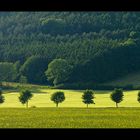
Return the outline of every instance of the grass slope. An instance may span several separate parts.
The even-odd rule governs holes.
[[[27,109],[21,108],[0,108],[0,128],[139,128],[140,126],[140,109],[138,108],[96,108],[92,109],[76,108],[31,108]]]
[[[127,75],[127,76],[122,77],[116,80],[110,81],[112,82],[105,83],[105,85],[121,86],[132,85],[135,87],[140,86],[140,72],[135,72],[137,73],[132,73]]]
[[[64,91],[66,98],[66,99],[63,103],[59,104],[59,107],[86,107],[86,106],[82,101],[81,97],[83,93],[83,91],[75,90],[67,90],[49,89],[40,89],[40,92],[35,92],[33,97],[29,102],[29,106],[44,107],[55,107],[55,104],[50,100],[51,94],[55,92],[56,91]],[[115,103],[110,99],[110,93],[113,91],[95,91],[95,103],[97,104],[92,104],[88,106],[90,107],[115,107]],[[140,107],[140,105],[137,101],[137,96],[138,90],[134,90],[132,91],[125,91],[124,94],[124,100],[118,105],[121,107]],[[0,109],[2,107],[26,107],[20,103],[18,99],[19,95],[19,93],[17,92],[12,92],[10,93],[6,93],[4,94],[5,98],[5,102],[4,103],[0,105]]]

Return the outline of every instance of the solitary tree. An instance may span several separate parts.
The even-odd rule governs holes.
[[[51,97],[51,101],[53,101],[56,105],[57,108],[59,106],[57,105],[65,100],[65,97],[64,92],[59,91],[54,93],[53,93]]]
[[[140,90],[138,93],[137,101],[140,103]]]
[[[4,103],[5,98],[4,97],[2,94],[2,90],[0,88],[0,104]]]
[[[31,92],[32,91],[26,90],[24,91],[22,91],[19,97],[19,101],[23,104],[27,103],[26,104],[27,109],[28,107],[28,103],[29,101],[33,96]]]
[[[91,90],[87,90],[85,91],[84,92],[82,96],[83,102],[83,103],[87,104],[87,109],[88,107],[88,105],[91,104],[95,104],[93,99],[95,98],[94,95],[93,91]]]
[[[122,89],[114,89],[114,90],[110,96],[111,100],[115,102],[116,103],[116,107],[118,107],[118,102],[119,104],[122,100],[123,102],[123,95],[124,97]]]

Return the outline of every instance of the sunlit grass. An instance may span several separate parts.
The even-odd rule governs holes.
[[[44,107],[55,107],[55,104],[50,100],[51,94],[55,92],[56,91],[64,91],[66,98],[66,99],[63,103],[59,104],[59,107],[85,107],[87,106],[83,103],[81,98],[82,94],[83,91],[69,90],[48,89],[41,89],[41,92],[39,93],[33,93],[34,95],[32,99],[30,100],[29,105],[29,106]],[[96,104],[89,105],[89,107],[115,107],[115,104],[112,100],[111,102],[110,95],[111,91],[95,91],[95,102]],[[140,105],[137,101],[137,95],[138,91],[136,90],[132,90],[134,91],[125,91],[124,94],[124,100],[118,105],[121,107],[140,107]],[[18,99],[19,93],[17,92],[14,92],[10,93],[6,93],[4,94],[5,98],[5,102],[4,103],[0,105],[0,107],[23,107],[25,106],[21,104]]]
[[[25,106],[20,103],[18,99],[19,95],[19,92],[4,93],[5,98],[5,102],[0,105],[0,128],[140,128],[140,108],[139,110],[140,105],[137,101],[137,96],[138,90],[128,91],[124,91],[124,99],[119,105],[120,108],[116,108],[114,102],[110,98],[110,93],[113,91],[95,91],[95,105],[89,105],[89,108],[87,109],[85,104],[83,103],[81,98],[83,91],[71,90],[46,89],[41,89],[39,93],[33,93],[33,97],[29,103],[29,107],[36,106],[36,108],[30,108],[26,109]],[[59,108],[56,108],[54,103],[50,100],[51,94],[56,91],[62,91],[65,93],[66,99],[63,103],[59,104]]]
[[[138,108],[92,108],[88,109],[84,108],[31,108],[27,109],[23,108],[0,108],[0,128],[140,128],[140,109]]]

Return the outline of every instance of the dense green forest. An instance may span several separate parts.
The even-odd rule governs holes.
[[[40,84],[54,84],[55,79],[55,85],[63,84],[65,85],[82,83],[86,85],[91,83],[98,84],[106,82],[128,74],[129,73],[135,72],[140,70],[140,12],[0,12],[0,81],[8,81],[25,82]],[[55,72],[60,76],[54,79],[46,72],[50,63],[56,59],[66,61],[65,63],[71,67],[69,74],[66,74],[67,78],[65,80],[61,80],[61,75],[59,71]],[[59,68],[61,72],[64,66],[60,61]],[[13,63],[13,69],[10,67]],[[5,72],[7,68],[9,72]],[[10,77],[6,74],[12,75]]]

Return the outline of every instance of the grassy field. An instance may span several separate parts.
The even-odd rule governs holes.
[[[0,108],[0,128],[140,128],[140,109],[138,108],[96,108],[92,109],[92,108],[88,109],[84,108],[31,108],[27,109],[21,108]]]
[[[81,98],[82,94],[83,91],[73,90],[66,90],[48,89],[40,89],[40,91],[35,93],[32,94],[34,94],[33,98],[29,101],[29,108],[30,106],[43,107],[55,107],[55,105],[50,99],[52,93],[56,91],[64,91],[66,98],[66,99],[63,103],[59,104],[59,107],[85,107],[87,106],[83,103]],[[111,102],[110,95],[111,91],[95,91],[95,104],[90,105],[88,106],[92,108],[97,107],[115,107],[115,104],[112,100]],[[136,90],[132,90],[134,91],[124,91],[124,100],[118,105],[121,107],[140,107],[140,105],[137,101],[137,95],[138,91]],[[5,107],[23,107],[25,106],[21,104],[18,99],[19,93],[17,92],[10,92],[10,93],[6,91],[5,95],[4,93],[5,98],[5,102],[4,103],[0,105],[0,108]]]
[[[89,108],[87,109],[85,104],[83,103],[81,98],[83,91],[75,90],[66,90],[50,89],[40,88],[33,93],[34,97],[30,100],[29,105],[30,108],[26,109],[24,105],[21,104],[18,99],[19,95],[19,92],[9,91],[4,91],[5,101],[4,103],[0,105],[0,128],[140,128],[140,105],[137,101],[137,96],[138,90],[128,91],[124,91],[124,100],[119,105],[120,108],[115,108],[115,104],[110,98],[110,93],[113,91],[95,91],[95,104],[89,105]],[[56,108],[54,103],[50,100],[51,94],[56,91],[62,91],[65,93],[66,99],[64,102],[59,105],[59,108]],[[31,108],[31,106],[36,106],[36,108]]]

